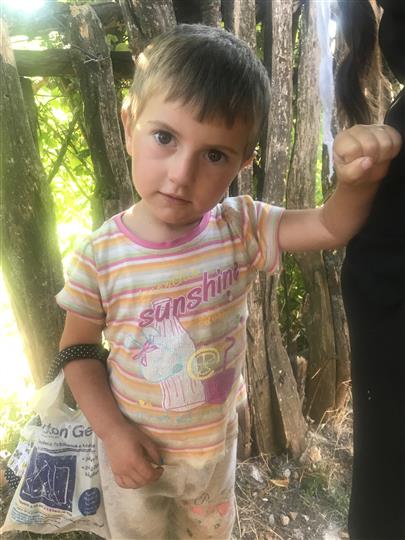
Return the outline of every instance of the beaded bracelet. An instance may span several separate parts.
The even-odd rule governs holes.
[[[62,349],[56,356],[50,367],[47,378],[48,383],[51,381],[57,376],[59,372],[65,365],[71,361],[79,359],[95,359],[105,363],[110,351],[102,346],[101,344],[76,344]]]

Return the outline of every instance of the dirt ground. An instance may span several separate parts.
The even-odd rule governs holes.
[[[350,490],[352,457],[351,412],[349,408],[327,424],[309,430],[307,450],[299,460],[292,460],[285,456],[273,457],[264,455],[238,463],[236,488],[237,498],[237,515],[232,540],[333,540],[348,539],[346,524]],[[3,534],[2,540],[23,540],[27,539],[60,540],[95,540],[100,537],[87,533],[68,533],[61,535],[39,535],[19,532]],[[0,520],[3,521],[10,499],[10,493],[4,485],[0,489]]]
[[[351,411],[345,411],[344,418],[338,419],[334,422],[309,431],[307,450],[299,460],[290,460],[287,456],[275,457],[264,456],[239,463],[237,473],[237,486],[238,513],[234,531],[233,540],[333,540],[348,539],[347,526],[347,516],[350,492],[352,459],[353,454],[351,424]]]

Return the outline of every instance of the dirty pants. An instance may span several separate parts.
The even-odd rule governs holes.
[[[101,481],[108,526],[111,534],[110,539],[115,540],[228,540],[231,536],[235,515],[234,490],[236,462],[237,439],[233,438],[227,444],[225,455],[219,462],[209,464],[200,469],[193,468],[186,464],[164,465],[164,472],[158,481],[148,486],[137,489],[125,489],[118,486],[114,479],[104,451],[101,444],[99,451]]]

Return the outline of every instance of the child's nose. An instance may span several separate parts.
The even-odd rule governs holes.
[[[169,172],[169,179],[178,185],[185,185],[193,183],[195,177],[196,171],[196,161],[194,157],[185,153],[181,153],[177,152],[172,158],[170,165]]]

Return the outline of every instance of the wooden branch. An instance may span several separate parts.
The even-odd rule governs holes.
[[[78,119],[79,113],[79,109],[76,109],[73,114],[73,117],[69,125],[59,152],[58,155],[53,164],[47,178],[48,183],[51,183],[54,177],[57,173],[62,163],[64,158],[74,130]]]
[[[229,0],[224,3],[222,8],[225,28],[247,43],[251,47],[253,51],[256,51],[256,30],[255,7],[255,0]],[[250,194],[254,199],[253,186],[253,166],[251,165],[241,170],[237,178],[230,187],[230,195],[234,196],[242,194]],[[216,2],[211,0],[206,0],[205,5],[205,9],[211,13],[211,17],[214,21]],[[200,7],[203,11],[204,4]]]
[[[315,189],[317,154],[319,139],[321,112],[318,85],[319,47],[316,31],[315,8],[314,3],[307,3],[303,9],[300,34],[300,58],[298,68],[296,130],[290,171],[287,184],[287,200],[289,208],[315,207]],[[335,408],[336,371],[336,355],[331,302],[322,253],[314,252],[312,253],[298,253],[294,255],[302,271],[306,287],[309,293],[307,308],[304,312],[304,318],[309,348],[308,376],[306,390],[306,413],[317,422],[323,421],[326,412]]]
[[[201,0],[200,8],[201,10],[201,15],[202,23],[209,26],[219,27],[221,23],[222,18],[221,9],[221,0]]]
[[[2,6],[2,16],[7,20],[11,35],[25,35],[32,39],[39,36],[47,34],[52,31],[57,31],[64,33],[69,24],[70,13],[68,2],[47,2],[44,7],[34,12],[24,13]],[[122,9],[117,2],[98,2],[91,5],[101,22],[106,33],[117,35],[122,35],[126,30]],[[208,22],[206,18],[208,15],[203,13],[204,9],[198,0],[173,0],[173,11],[169,6],[170,20],[175,13],[174,21],[188,23]],[[162,9],[163,1],[159,0],[153,7],[154,14],[157,8]],[[206,3],[220,3],[220,0],[202,0]],[[135,23],[134,32],[138,33],[138,27]]]
[[[263,194],[264,201],[283,206],[285,198],[285,180],[289,167],[289,153],[292,124],[292,69],[293,53],[292,34],[293,0],[285,0],[281,2],[265,2],[264,27],[265,63],[272,81],[272,96],[269,114],[266,142],[262,147],[262,157],[265,163]],[[267,354],[271,376],[273,423],[280,427],[272,433],[272,443],[276,448],[287,449],[296,457],[305,449],[306,424],[302,413],[301,404],[289,357],[283,343],[280,329],[277,293],[278,277],[266,276],[263,296],[267,301],[264,306],[265,316],[265,330]]]
[[[128,31],[130,48],[134,55],[138,55],[145,47],[153,37],[175,26],[176,22],[175,14],[172,0],[160,0],[152,5],[152,3],[139,0],[119,0]]]
[[[20,50],[16,49],[14,52],[18,72],[20,76],[33,77],[44,77],[53,76],[57,77],[70,76],[75,76],[75,72],[73,68],[70,49],[50,49],[41,51],[27,50]],[[115,78],[132,79],[134,67],[131,53],[128,51],[111,51],[110,54]]]
[[[100,22],[94,10],[88,5],[71,7],[71,43],[72,61],[80,83],[80,87],[84,105],[84,110],[87,138],[93,163],[96,180],[96,192],[93,206],[100,209],[95,226],[119,211],[128,207],[133,203],[130,177],[126,164],[125,152],[119,127],[116,95],[111,62],[108,47],[105,41],[105,35]]]
[[[255,5],[255,0],[228,0],[223,3],[223,13],[225,28],[233,33],[248,43],[250,47],[254,50],[256,49],[256,28]],[[252,27],[254,30],[252,33]]]
[[[341,270],[344,256],[344,248],[341,249],[324,251],[323,256],[332,310],[334,334],[336,351],[336,387],[335,410],[341,409],[346,405],[351,377],[351,357],[349,333],[347,323],[343,301],[340,283]],[[335,174],[329,180],[329,156],[327,146],[323,144],[322,155],[322,173],[321,177],[324,200],[327,199],[336,180]]]
[[[32,12],[26,13],[19,11],[15,11],[10,8],[2,7],[2,15],[8,23],[10,35],[25,35],[32,39],[40,35],[45,35],[52,31],[59,31],[64,33],[69,26],[70,14],[70,4],[63,2],[46,2],[44,6],[40,9]],[[92,7],[100,20],[106,33],[117,33],[121,34],[125,29],[124,21],[121,10],[118,4],[114,2],[92,3]]]
[[[20,77],[20,82],[27,114],[30,125],[33,138],[35,146],[39,153],[38,128],[38,113],[35,101],[34,94],[32,86],[32,82],[29,78]]]
[[[283,206],[285,199],[285,180],[287,176],[289,167],[289,155],[291,144],[292,114],[292,101],[293,87],[292,83],[293,61],[292,26],[293,0],[286,0],[282,2],[266,2],[264,43],[265,56],[264,61],[269,73],[271,81],[271,102],[268,121],[267,140],[263,152],[265,167],[265,183],[263,187],[263,199],[274,204]],[[270,53],[271,57],[266,56]]]

